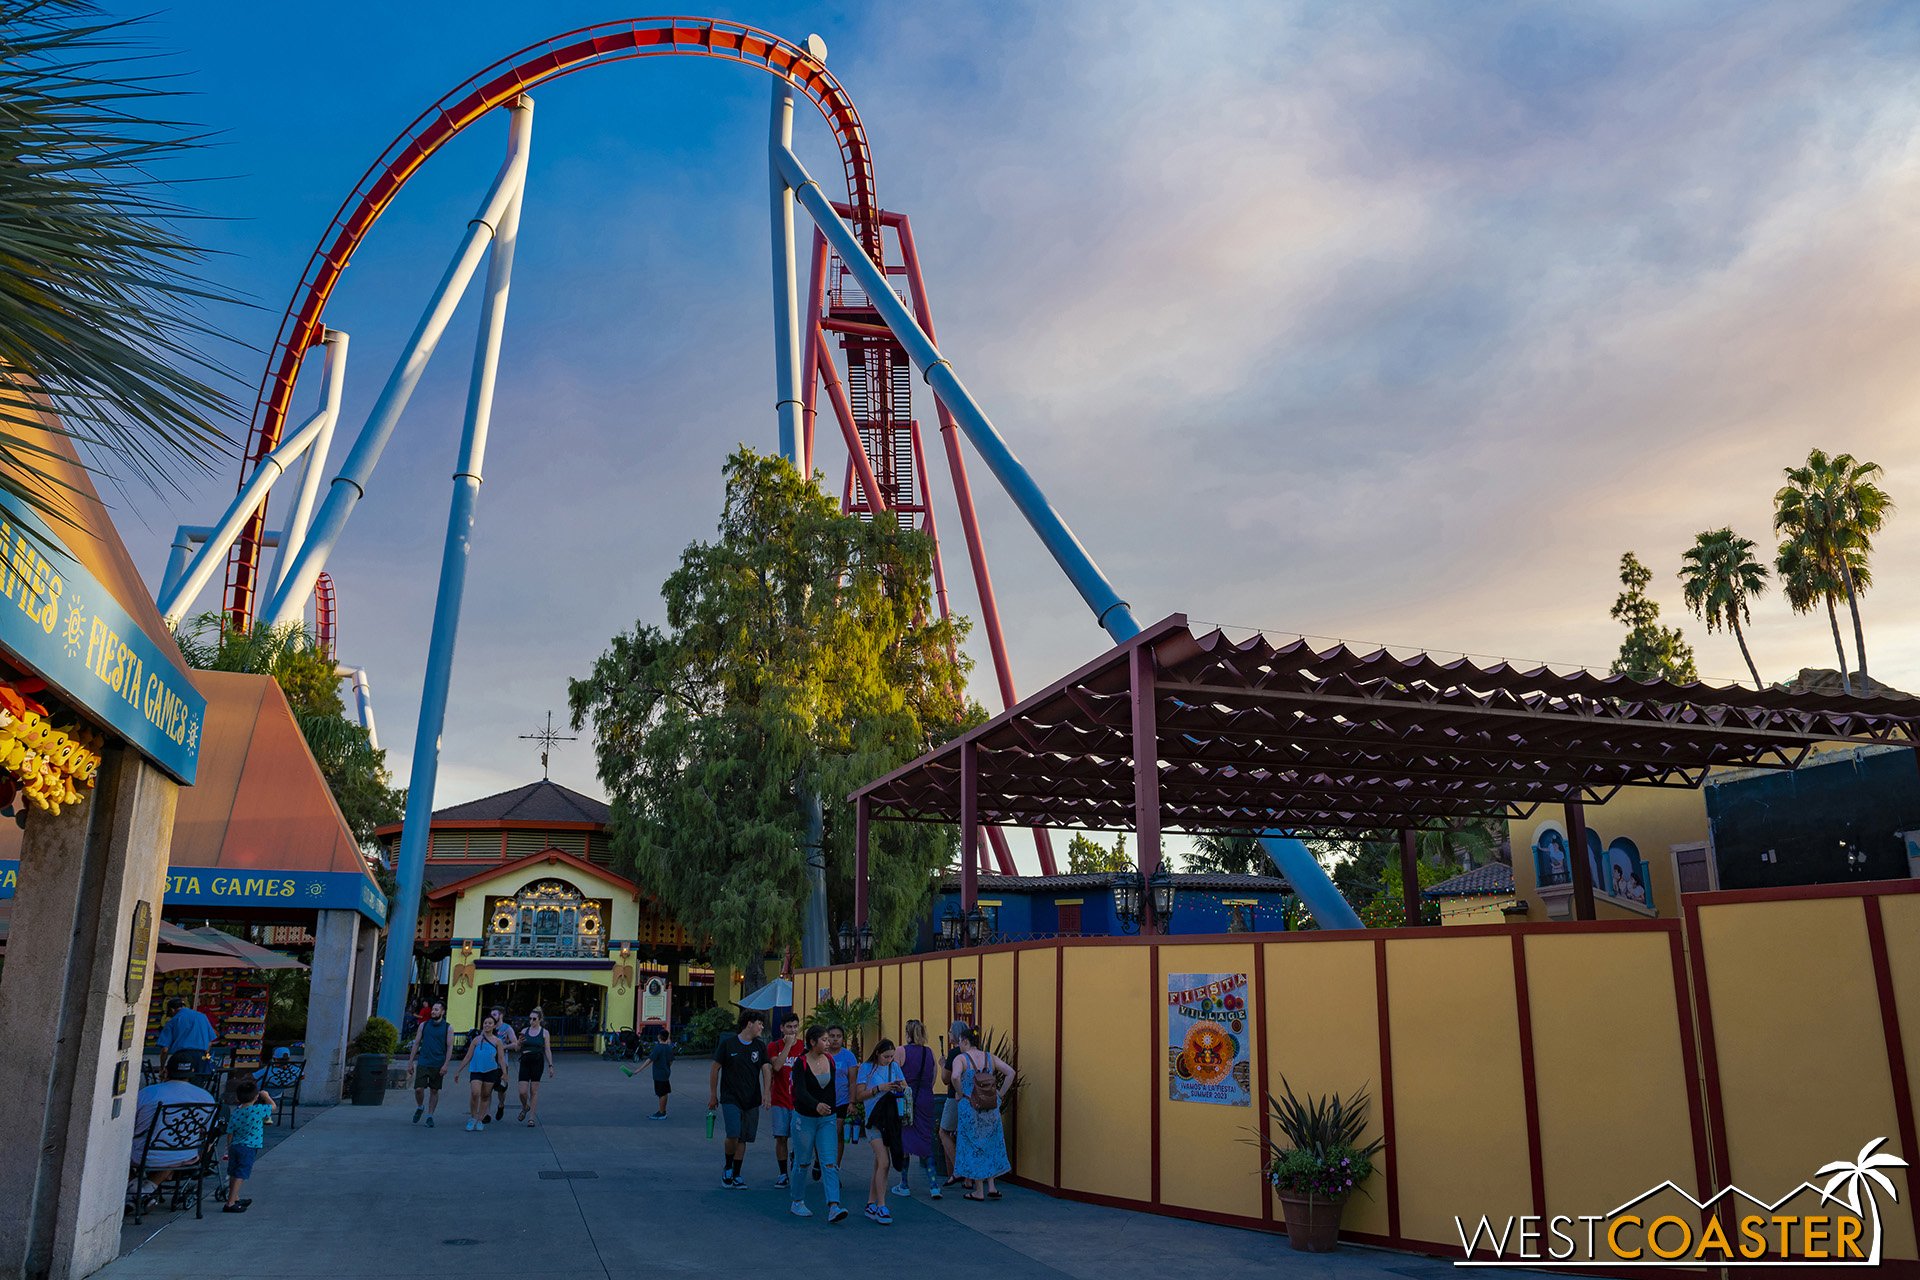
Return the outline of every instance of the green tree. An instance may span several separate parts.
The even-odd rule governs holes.
[[[1258,839],[1250,834],[1203,833],[1193,836],[1193,850],[1183,858],[1184,869],[1189,872],[1261,875],[1276,874],[1274,869]]]
[[[1627,589],[1618,596],[1611,610],[1611,616],[1627,625],[1628,631],[1610,671],[1642,680],[1665,680],[1679,685],[1698,680],[1693,652],[1678,629],[1659,625],[1660,606],[1645,593],[1653,575],[1630,551],[1620,561],[1620,580]]]
[[[1680,576],[1686,605],[1705,622],[1710,635],[1724,624],[1732,631],[1758,690],[1764,687],[1746,641],[1741,623],[1751,621],[1749,602],[1766,591],[1767,568],[1753,557],[1755,544],[1725,527],[1697,534],[1695,544],[1683,554]]]
[[[297,622],[274,628],[261,623],[244,632],[223,630],[223,615],[210,612],[191,617],[174,635],[184,657],[193,668],[272,676],[283,691],[302,734],[357,842],[364,848],[374,847],[377,827],[402,820],[406,792],[392,787],[384,750],[374,749],[364,728],[346,719],[333,660],[326,656],[311,633]]]
[[[1815,598],[1826,602],[1837,647],[1840,643],[1836,610],[1837,598],[1844,593],[1851,614],[1860,676],[1869,675],[1858,597],[1872,581],[1867,567],[1873,539],[1893,512],[1893,501],[1877,482],[1884,473],[1878,463],[1857,461],[1851,454],[1829,455],[1815,448],[1804,465],[1784,469],[1788,483],[1775,494],[1774,531],[1783,536],[1777,566],[1785,578],[1790,562],[1802,585],[1806,605],[1794,604],[1796,612],[1808,612]],[[1843,651],[1840,660],[1844,679],[1847,663]]]
[[[181,234],[195,215],[171,199],[161,174],[198,150],[200,140],[182,126],[147,118],[179,92],[150,70],[132,22],[101,21],[97,6],[77,0],[0,0],[0,283],[0,484],[0,491],[61,521],[54,495],[63,482],[47,477],[41,431],[52,429],[113,457],[123,472],[150,485],[176,484],[180,466],[205,472],[230,443],[217,425],[236,409],[223,389],[231,376],[206,354],[219,337],[203,317],[209,305],[231,301],[204,278],[208,255]]]
[[[1109,849],[1082,833],[1073,833],[1067,848],[1068,873],[1073,874],[1109,873],[1134,869],[1134,863],[1126,848],[1126,838],[1124,833],[1116,835],[1115,842]]]
[[[726,463],[726,497],[716,542],[692,544],[663,588],[666,627],[642,625],[615,637],[587,677],[569,682],[572,723],[577,730],[591,720],[598,775],[612,799],[611,835],[616,856],[721,963],[741,967],[757,985],[763,955],[799,941],[808,893],[806,800],[825,800],[824,839],[830,894],[845,902],[851,895],[854,825],[841,797],[983,718],[964,695],[965,663],[955,656],[964,622],[930,620],[932,543],[919,533],[840,514],[834,501],[785,461],[741,449]],[[871,916],[880,955],[905,951],[929,907],[937,873],[957,856],[957,833],[949,826],[876,822],[871,832]]]

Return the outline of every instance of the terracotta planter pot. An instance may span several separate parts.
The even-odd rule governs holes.
[[[1311,1200],[1283,1191],[1276,1190],[1276,1196],[1282,1207],[1290,1245],[1294,1250],[1315,1253],[1324,1253],[1336,1250],[1345,1198],[1333,1199],[1318,1196]]]

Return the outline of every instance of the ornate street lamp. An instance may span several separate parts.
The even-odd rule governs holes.
[[[959,913],[953,905],[949,905],[941,919],[936,942],[939,949],[956,949],[960,946],[962,921]]]
[[[871,960],[874,955],[874,932],[870,924],[863,924],[858,931],[858,940],[859,952],[856,958],[863,960]]]
[[[983,908],[977,905],[966,916],[966,924],[967,946],[976,947],[984,944],[987,934],[987,916]]]
[[[1139,929],[1142,888],[1142,879],[1137,871],[1125,870],[1113,873],[1111,888],[1115,912],[1121,932],[1127,934],[1135,933]]]
[[[1148,882],[1155,915],[1156,931],[1164,933],[1169,929],[1176,899],[1176,888],[1174,878],[1163,861],[1155,870]]]
[[[854,948],[856,940],[855,932],[851,921],[843,921],[837,930],[836,937],[839,958],[843,963],[854,959]]]

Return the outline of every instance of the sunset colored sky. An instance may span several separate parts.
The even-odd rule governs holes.
[[[1900,511],[1881,540],[1864,609],[1874,675],[1920,690],[1920,232],[1920,6],[1819,4],[1172,4],[1050,0],[1036,4],[727,5],[716,12],[796,39],[818,31],[870,131],[881,203],[912,214],[945,352],[1144,623],[1170,613],[1281,632],[1604,667],[1619,646],[1617,559],[1635,550],[1711,678],[1744,674],[1734,642],[1685,616],[1674,572],[1695,531],[1729,524],[1771,552],[1770,503],[1782,470],[1816,446],[1878,460]],[[659,617],[658,583],[718,516],[720,460],[739,442],[774,447],[765,153],[768,78],[733,65],[652,59],[588,73],[539,89],[529,185],[438,795],[447,804],[524,782],[539,770],[529,733],[618,629]],[[180,113],[221,134],[194,200],[214,213],[215,276],[259,305],[231,319],[247,404],[281,312],[319,233],[359,174],[416,112],[494,58],[568,28],[621,15],[598,4],[335,4],[319,8],[198,2],[149,24],[188,75]],[[450,332],[330,566],[340,588],[343,658],[370,670],[383,740],[404,782],[474,329],[471,300]],[[472,128],[409,184],[356,258],[326,316],[354,339],[339,462],[499,160],[505,120]],[[974,481],[1020,689],[1036,689],[1101,651],[1105,636],[979,466]],[[127,494],[121,527],[156,584],[175,524],[213,518],[236,483],[233,462],[178,495]],[[1769,680],[1834,661],[1824,616],[1795,617],[1776,592],[1757,603],[1749,642]],[[975,607],[947,486],[935,479],[957,605]],[[804,112],[798,149],[823,180],[839,171],[825,123]],[[560,749],[555,780],[598,793],[585,742]]]

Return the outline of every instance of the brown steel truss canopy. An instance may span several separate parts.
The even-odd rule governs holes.
[[[969,818],[978,823],[1142,830],[1142,847],[1163,826],[1197,832],[1274,830],[1343,833],[1428,827],[1474,817],[1524,818],[1542,803],[1602,803],[1626,785],[1697,787],[1714,766],[1796,768],[1815,742],[1834,741],[1913,743],[1920,735],[1920,698],[1814,693],[1664,682],[1391,653],[1253,637],[1236,643],[1217,630],[1196,636],[1176,614],[986,723],[853,793],[863,817],[953,823]],[[1135,741],[1156,743],[1157,769],[1135,771]],[[963,759],[977,770],[973,794],[963,797]]]

